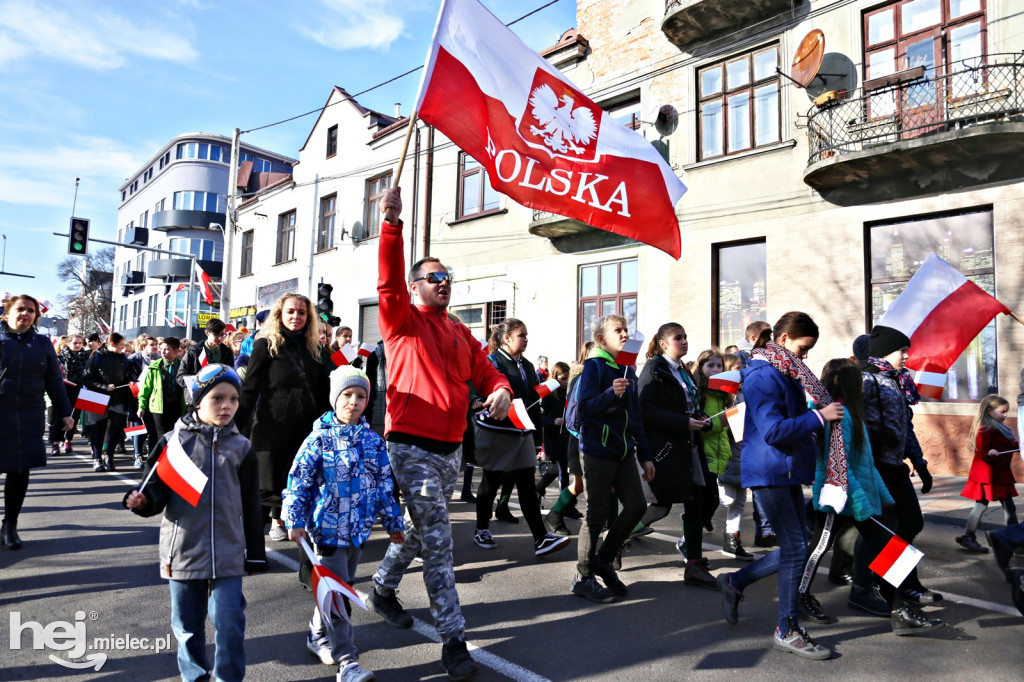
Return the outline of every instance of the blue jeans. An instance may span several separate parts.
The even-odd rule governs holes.
[[[205,651],[205,625],[208,612],[215,631],[215,658],[212,672],[214,677],[225,682],[240,682],[245,676],[244,632],[245,628],[245,599],[242,593],[242,576],[207,580],[169,580],[172,614],[172,630],[178,642],[177,657],[180,674],[186,682],[209,680],[211,671]]]
[[[791,617],[796,622],[799,583],[806,558],[808,537],[803,493],[800,485],[768,487],[753,490],[754,497],[761,505],[762,510],[775,531],[779,544],[778,549],[764,555],[731,576],[731,584],[741,592],[749,585],[772,574],[778,573],[778,627],[784,634],[788,629],[788,621]]]
[[[755,537],[760,538],[766,535],[775,534],[771,524],[768,520],[756,496],[753,497],[753,518],[755,525]]]

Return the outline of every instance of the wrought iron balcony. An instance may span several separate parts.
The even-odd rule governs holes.
[[[664,17],[661,28],[668,39],[681,50],[692,43],[710,37],[750,26],[758,21],[792,9],[794,3],[790,0],[666,0]]]
[[[532,222],[529,227],[529,233],[549,239],[556,249],[564,253],[573,253],[614,246],[637,243],[634,240],[599,229],[577,220],[549,212],[534,209]]]
[[[831,202],[846,205],[903,198],[1024,177],[1024,166],[1019,162],[1024,150],[1024,53],[956,62],[944,73],[931,73],[901,81],[897,73],[890,84],[862,89],[848,95],[838,92],[836,98],[812,109],[808,118],[809,162],[803,180]]]

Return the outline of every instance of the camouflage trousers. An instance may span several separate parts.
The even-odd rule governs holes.
[[[385,595],[391,594],[398,586],[412,560],[418,555],[423,559],[423,578],[436,628],[443,641],[463,638],[465,625],[455,584],[452,531],[448,508],[459,475],[462,447],[446,456],[413,445],[388,442],[389,455],[396,480],[405,499],[405,544],[391,544],[373,578],[376,587]]]

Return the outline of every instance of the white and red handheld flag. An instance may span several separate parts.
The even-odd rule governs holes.
[[[533,387],[538,396],[539,399],[543,399],[554,392],[561,386],[557,379],[547,379],[546,381]]]
[[[368,357],[373,354],[376,348],[376,344],[361,343],[358,350],[358,355],[364,357]]]
[[[89,390],[83,386],[76,399],[75,408],[96,414],[102,415],[106,412],[110,397],[108,395]]]
[[[726,419],[734,441],[738,443],[743,441],[745,413],[746,411],[745,403],[739,403],[725,410]]]
[[[890,306],[878,323],[902,331],[911,341],[906,367],[917,372],[915,380],[922,396],[940,400],[946,381],[946,373],[971,342],[998,313],[1011,314],[1011,310],[981,288],[933,252],[912,276],[904,290]]]
[[[204,343],[204,345],[198,359],[201,368],[208,365],[209,361],[206,348]]]
[[[192,506],[196,507],[205,488],[208,478],[192,460],[182,447],[176,431],[167,438],[167,444],[157,461],[157,474],[165,484]]]
[[[108,334],[112,331],[112,327],[109,326],[102,320],[97,319],[97,323],[100,328],[101,333]]]
[[[344,620],[350,620],[343,601],[345,597],[360,607],[364,610],[368,610],[366,605],[355,590],[350,585],[324,566],[316,556],[309,545],[304,536],[300,544],[312,564],[312,590],[324,624],[329,628],[333,630],[332,615]]]
[[[715,374],[708,378],[708,389],[717,390],[729,393],[734,395],[738,393],[741,383],[741,375],[739,371],[733,370]]]
[[[340,346],[339,350],[332,354],[331,359],[337,368],[338,367],[351,364],[359,355],[358,351],[351,345]]]
[[[48,299],[41,299],[38,301],[40,309],[40,314],[45,315],[52,306],[52,305]]]
[[[534,52],[477,0],[443,0],[415,107],[420,118],[435,127],[486,168],[493,189],[528,207],[560,214],[608,231],[647,243],[678,259],[680,254],[680,229],[674,206],[687,189],[655,148],[644,137],[616,121],[567,80],[554,66]]]
[[[869,565],[870,569],[895,587],[899,587],[907,576],[924,556],[922,552],[914,547],[898,536],[894,535],[880,553]]]
[[[147,433],[147,429],[145,425],[138,425],[136,426],[131,426],[125,427],[124,431],[125,435],[130,437],[137,436],[145,435]]]
[[[643,334],[637,330],[631,338],[627,339],[621,350],[617,354],[614,361],[616,365],[623,366],[628,366],[635,365],[637,358],[641,351],[644,338]]]
[[[134,398],[138,398],[140,391],[140,387],[138,382],[130,382],[128,385]]]
[[[204,300],[208,305],[212,305],[214,301],[214,295],[211,283],[211,278],[199,265],[198,260],[194,261],[195,272]]]
[[[532,431],[537,429],[528,414],[528,411],[522,399],[516,398],[512,402],[508,416],[514,425],[518,428],[525,431]]]

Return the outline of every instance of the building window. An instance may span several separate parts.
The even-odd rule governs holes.
[[[253,257],[253,252],[254,230],[250,230],[242,233],[241,252],[241,259],[240,276],[252,275]]]
[[[294,247],[296,216],[295,210],[279,215],[275,263],[280,264],[294,259]]]
[[[713,263],[712,280],[715,284],[713,292],[714,326],[712,337],[721,348],[733,345],[744,347],[746,343],[744,333],[747,325],[758,320],[766,320],[767,314],[766,297],[766,278],[767,272],[766,241],[757,241],[713,246]]]
[[[937,254],[989,294],[995,296],[993,217],[990,209],[964,213],[916,217],[905,220],[871,224],[866,227],[869,252],[867,256],[870,282],[868,306],[870,326],[877,323],[904,288],[912,275],[931,252]],[[977,336],[948,372],[943,400],[976,402],[984,395],[998,392],[996,324],[994,319]]]
[[[592,338],[592,324],[597,318],[610,314],[619,314],[625,316],[631,333],[636,330],[638,278],[638,261],[634,259],[581,266],[579,272],[579,283],[580,299],[578,335],[580,345]]]
[[[329,158],[335,156],[337,152],[338,138],[338,125],[334,125],[329,128],[327,132],[327,140],[326,157]]]
[[[225,196],[218,193],[198,191],[180,191],[173,194],[173,206],[174,210],[191,210],[224,213],[226,204]]]
[[[336,210],[337,195],[333,194],[322,198],[320,204],[320,218],[317,235],[316,251],[321,252],[332,248],[334,244],[334,233]]]
[[[700,159],[706,159],[731,154],[778,142],[781,138],[780,93],[779,77],[776,70],[779,64],[779,50],[776,44],[698,70],[699,98],[699,121]]]
[[[506,301],[495,301],[486,303],[458,306],[452,306],[448,309],[458,316],[462,323],[467,326],[477,339],[489,339],[491,327],[500,323],[507,317]]]
[[[148,217],[149,211],[147,210],[140,215],[138,223],[138,227],[144,228],[148,227]]]
[[[155,213],[163,211],[165,203],[165,199],[162,199],[155,203],[153,211]]]
[[[638,95],[624,102],[621,102],[604,108],[611,118],[621,123],[632,130],[639,130],[641,122],[640,116],[641,110],[641,101]]]
[[[196,256],[200,260],[214,260],[214,241],[205,239],[175,238],[170,238],[169,243],[168,250],[184,254],[188,254]]]
[[[985,58],[986,29],[984,0],[900,0],[883,7],[864,12],[863,33],[865,81],[871,80],[921,66],[925,68],[925,81],[902,85],[896,88],[886,86],[870,99],[870,116],[874,118],[898,116],[904,129],[918,127],[940,120],[945,102],[981,92],[986,85],[974,79],[953,78],[946,82],[940,76],[979,66]]]
[[[249,161],[253,163],[252,171],[257,173],[266,172],[270,172],[272,168],[272,165],[270,161],[262,158],[256,157],[247,153],[240,153],[240,162]]]
[[[474,159],[463,151],[459,153],[459,182],[457,202],[457,219],[498,210],[500,194],[492,188],[488,178],[486,169]]]
[[[176,159],[198,159],[215,161],[227,163],[229,161],[230,155],[227,149],[215,144],[194,142],[177,144]]]
[[[153,294],[148,297],[147,310],[147,318],[146,325],[153,326],[159,324],[158,317],[159,294]]]
[[[174,320],[175,316],[182,321],[189,323],[188,315],[189,293],[187,286],[184,290],[173,290],[166,298],[167,304],[165,315],[168,324],[175,326]],[[192,320],[199,320],[198,315],[204,313],[218,313],[219,310],[210,305],[206,304],[199,287],[193,287],[191,294],[192,302]]]
[[[364,224],[365,228],[365,238],[371,238],[379,235],[379,220],[377,209],[377,204],[391,183],[392,172],[366,180],[365,197]]]

